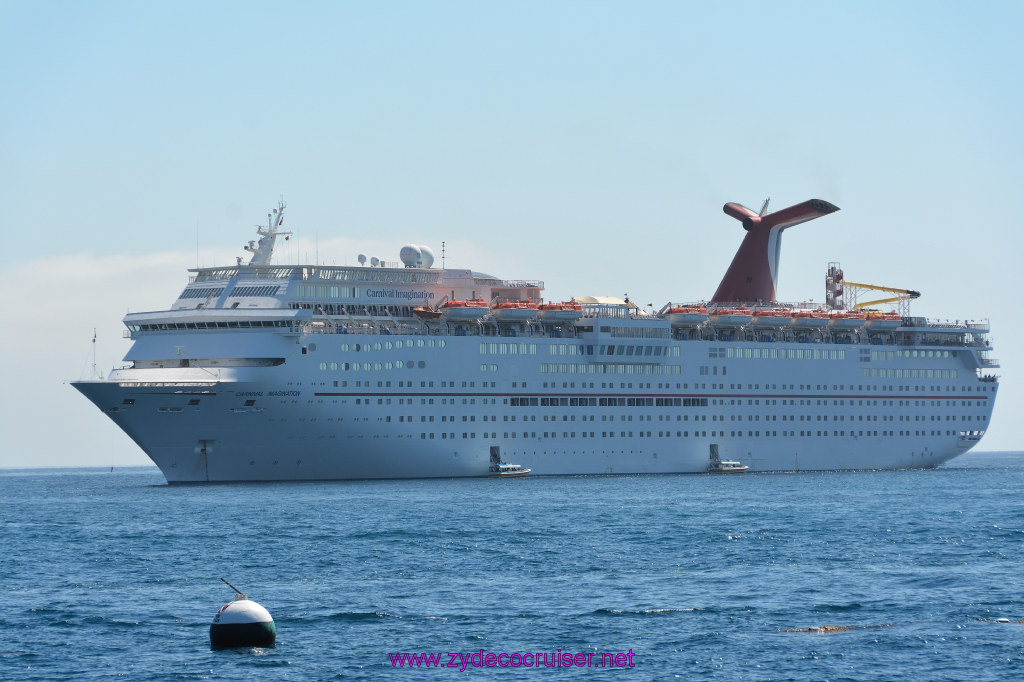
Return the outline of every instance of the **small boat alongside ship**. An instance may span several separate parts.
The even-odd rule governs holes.
[[[490,466],[487,476],[494,478],[515,478],[528,476],[532,470],[517,464],[506,463],[501,460],[500,450],[500,446],[493,446],[490,452]]]
[[[531,470],[516,464],[504,464],[492,465],[487,477],[510,478],[528,476]]]
[[[721,473],[725,474],[736,473],[743,473],[747,472],[749,467],[736,460],[716,460],[711,463],[708,468],[708,473]]]

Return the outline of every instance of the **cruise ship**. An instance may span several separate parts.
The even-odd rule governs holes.
[[[729,202],[723,209],[745,229],[738,251],[712,298],[644,310],[627,299],[581,293],[568,301],[546,301],[542,281],[504,279],[464,269],[437,268],[430,248],[407,244],[395,263],[359,257],[359,266],[281,265],[272,258],[282,236],[285,205],[279,202],[235,266],[192,268],[188,283],[168,310],[129,314],[123,319],[132,342],[124,362],[104,379],[72,382],[157,464],[169,483],[487,476],[494,462],[514,462],[538,475],[701,473],[726,460],[742,463],[750,472],[929,468],[972,449],[987,430],[998,386],[985,321],[935,321],[911,316],[903,295],[892,296],[903,312],[850,305],[839,265],[829,267],[825,305],[780,302],[775,298],[782,231],[839,209],[826,201],[812,200],[772,213]]]

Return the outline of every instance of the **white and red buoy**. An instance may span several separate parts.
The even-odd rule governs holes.
[[[210,627],[210,636],[211,646],[216,648],[267,647],[274,646],[276,639],[276,626],[269,612],[261,605],[248,599],[246,594],[242,593],[221,577],[221,580],[236,592],[234,600],[223,606],[216,612]]]

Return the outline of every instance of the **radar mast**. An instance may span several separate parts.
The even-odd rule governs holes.
[[[261,237],[258,241],[252,240],[243,248],[253,255],[248,265],[252,266],[270,265],[273,253],[276,237],[283,235],[287,237],[293,233],[279,230],[283,222],[283,215],[286,204],[283,200],[279,200],[278,208],[267,214],[268,222],[266,227],[257,226],[257,232]]]

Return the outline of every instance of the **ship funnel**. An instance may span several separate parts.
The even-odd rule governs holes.
[[[775,302],[776,295],[782,231],[787,228],[839,210],[839,208],[826,201],[814,199],[771,213],[767,213],[767,200],[760,214],[740,204],[731,202],[724,205],[723,211],[741,222],[746,232],[743,241],[712,299],[712,303],[727,302]]]

